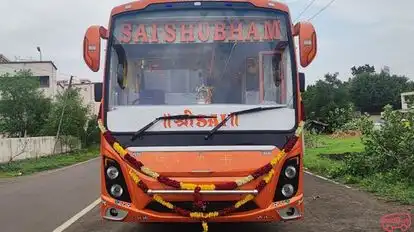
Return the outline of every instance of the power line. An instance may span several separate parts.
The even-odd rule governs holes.
[[[296,18],[294,21],[296,21],[310,8],[316,0],[312,0],[300,13]]]
[[[325,10],[333,4],[336,0],[331,0],[331,2],[330,2],[324,7],[320,10],[314,15],[310,18],[307,20],[310,21],[316,17]]]

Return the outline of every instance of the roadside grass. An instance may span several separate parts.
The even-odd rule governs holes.
[[[312,135],[311,138],[304,138],[312,141],[309,147],[305,139],[305,147],[304,164],[307,169],[318,174],[345,184],[352,185],[369,192],[387,201],[394,201],[405,204],[414,204],[414,185],[408,180],[402,180],[391,173],[379,173],[364,178],[347,174],[345,161],[343,161],[346,157],[356,153],[364,152],[364,146],[361,141],[360,137],[333,138],[328,135]]]
[[[305,150],[304,161],[305,167],[326,177],[331,178],[336,178],[343,168],[345,164],[342,161],[345,155],[349,155],[353,152],[364,152],[364,147],[361,142],[359,137],[351,137],[338,139],[325,135],[312,135],[312,146],[310,147],[307,146],[306,137],[305,140]]]
[[[0,178],[20,176],[24,175],[28,175],[44,171],[56,169],[71,165],[92,159],[99,156],[99,147],[95,146],[90,148],[68,153],[44,157],[28,159],[24,160],[20,160],[9,163],[0,164]]]

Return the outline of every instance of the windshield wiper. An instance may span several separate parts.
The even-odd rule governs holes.
[[[131,138],[131,141],[133,141],[137,139],[139,137],[147,130],[161,120],[165,120],[172,119],[170,120],[177,119],[187,119],[206,118],[217,118],[217,116],[196,115],[172,115],[170,116],[164,116],[156,118],[151,122],[146,125],[136,132],[134,134]]]
[[[283,108],[286,108],[286,105],[280,105],[282,106],[266,107],[258,107],[245,110],[238,111],[230,113],[227,117],[223,120],[209,132],[209,134],[205,136],[206,141],[208,139],[219,129],[232,117],[238,115],[246,114],[251,113],[268,110]]]

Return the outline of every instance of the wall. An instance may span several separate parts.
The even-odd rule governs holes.
[[[23,69],[26,70],[31,70],[34,76],[49,76],[49,87],[43,87],[40,89],[44,91],[45,96],[49,97],[53,99],[57,92],[57,69],[53,62],[47,61],[42,61],[36,62],[33,61],[29,62],[16,62],[0,63],[0,76],[6,73],[10,73],[12,75],[16,72]]]
[[[9,162],[10,158],[16,156],[13,160],[20,160],[30,158],[34,158],[52,155],[55,142],[55,137],[50,136],[48,137],[41,137],[19,138],[0,138],[0,163]],[[58,143],[56,147],[56,153],[60,153],[69,152],[70,148],[67,146],[63,146]]]

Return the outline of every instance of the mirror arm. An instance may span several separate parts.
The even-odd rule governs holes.
[[[300,23],[297,23],[293,28],[293,37],[295,37],[299,35],[300,31]]]
[[[107,40],[109,36],[108,30],[104,27],[102,25],[99,29],[99,33],[101,38],[105,40]]]

